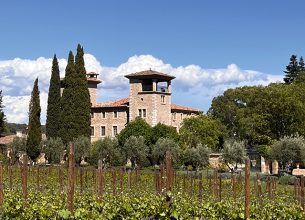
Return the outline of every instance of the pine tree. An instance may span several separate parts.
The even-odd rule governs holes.
[[[60,131],[60,136],[65,145],[66,144],[67,144],[71,141],[76,137],[75,132],[75,128],[76,126],[74,122],[74,108],[75,104],[74,99],[74,77],[75,73],[74,62],[74,56],[72,52],[72,51],[69,52],[68,63],[65,70],[64,88],[63,93],[61,99],[61,103],[60,124],[61,124]]]
[[[299,68],[298,64],[297,57],[296,55],[292,55],[290,59],[290,62],[288,66],[286,66],[286,71],[284,71],[285,74],[284,81],[286,84],[290,84],[294,81],[297,76],[299,72]]]
[[[5,129],[5,116],[3,111],[2,98],[2,92],[0,89],[0,138]]]
[[[29,157],[33,160],[34,160],[38,157],[40,153],[39,149],[39,145],[41,141],[41,130],[40,115],[41,111],[40,102],[39,92],[38,83],[38,78],[36,78],[33,88],[31,96],[31,98],[29,106],[29,118],[28,131],[28,135],[26,145],[26,150]]]
[[[75,59],[75,66],[76,80],[77,86],[75,89],[75,94],[74,92],[75,98],[75,102],[78,103],[77,108],[75,108],[75,114],[77,122],[78,127],[77,128],[78,136],[84,136],[89,138],[90,136],[90,131],[91,115],[90,117],[91,107],[90,96],[88,88],[88,84],[86,78],[86,72],[84,60],[83,55],[84,57],[84,53],[83,49],[80,44],[78,44],[77,49],[77,53]]]
[[[52,67],[52,72],[50,82],[48,97],[47,115],[46,122],[46,135],[48,139],[51,138],[55,138],[60,136],[59,132],[60,126],[60,110],[61,112],[60,105],[60,75],[58,63],[56,56],[57,55],[54,55]]]
[[[304,72],[305,70],[305,64],[302,56],[301,55],[300,60],[298,66],[299,73],[300,72]]]

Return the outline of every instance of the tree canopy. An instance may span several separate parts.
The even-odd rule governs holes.
[[[26,145],[26,151],[28,156],[33,160],[34,160],[39,156],[40,152],[39,146],[41,141],[42,136],[41,135],[41,129],[40,116],[41,112],[40,101],[38,83],[38,78],[36,78],[33,88],[31,96],[31,98],[29,106],[29,118],[28,131],[28,135]]]
[[[2,98],[2,90],[0,90],[0,137],[1,137],[5,129],[5,117],[3,109]]]
[[[180,141],[184,148],[191,147],[196,147],[198,144],[205,145],[215,150],[221,147],[222,140],[226,133],[225,128],[219,121],[212,118],[206,115],[199,115],[201,116],[192,117],[184,119],[182,126],[180,130]]]
[[[61,112],[60,103],[60,75],[58,63],[56,55],[54,55],[52,66],[52,70],[48,95],[47,115],[46,118],[46,134],[47,138],[53,138],[60,137],[60,110]]]

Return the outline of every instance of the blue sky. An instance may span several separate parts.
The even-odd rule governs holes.
[[[114,84],[108,80],[115,80],[129,71],[151,67],[177,76],[176,92],[173,96],[173,101],[207,110],[213,97],[227,88],[244,85],[265,84],[281,79],[291,54],[305,55],[304,1],[284,1],[268,0],[246,1],[242,0],[230,1],[225,0],[221,1],[183,1],[157,0],[151,1],[121,0],[105,1],[93,0],[83,1],[79,0],[27,1],[1,1],[0,14],[0,80],[0,87],[3,91],[8,119],[18,122],[26,121],[25,115],[17,120],[16,114],[25,114],[26,99],[29,97],[34,77],[42,78],[41,92],[48,93],[49,61],[55,52],[62,61],[62,70],[64,70],[65,60],[70,49],[75,51],[77,43],[81,43],[92,62],[93,69],[101,74],[101,78],[105,80],[105,88],[100,88],[100,101],[114,98],[120,98],[129,94],[124,80],[119,81],[123,84]],[[22,81],[22,89],[8,84],[16,80]],[[42,66],[46,67],[38,71],[34,71]],[[210,80],[211,82],[198,82],[201,80]],[[16,104],[20,99],[23,104]],[[17,63],[15,58],[21,58]],[[47,95],[44,94],[42,103]],[[31,65],[32,69],[27,70]]]

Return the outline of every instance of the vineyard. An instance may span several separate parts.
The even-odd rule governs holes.
[[[155,170],[142,170],[138,169],[114,168],[75,167],[71,159],[69,166],[26,166],[27,162],[20,166],[0,166],[0,206],[1,210],[0,215],[1,219],[245,219],[247,214],[251,219],[304,219],[304,178],[296,179],[295,185],[288,186],[280,185],[276,177],[263,178],[259,175],[250,176],[246,169],[246,174],[236,174],[228,176],[220,174],[216,171],[206,170],[200,172],[174,171],[169,162]]]

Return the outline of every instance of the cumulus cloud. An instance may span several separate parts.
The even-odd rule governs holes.
[[[151,69],[176,76],[176,78],[173,82],[173,101],[183,105],[188,105],[205,110],[209,107],[212,98],[222,93],[226,89],[246,85],[266,85],[273,82],[282,80],[282,76],[269,75],[253,70],[242,70],[235,64],[231,64],[224,68],[206,69],[194,64],[186,66],[173,67],[172,65],[164,63],[163,61],[150,55],[136,55],[129,58],[128,60],[117,67],[111,67],[103,66],[92,54],[85,54],[84,57],[87,72],[95,72],[101,75],[98,77],[104,82],[99,86],[98,97],[99,101],[104,101],[128,96],[128,80],[123,76],[128,74],[144,70]],[[3,92],[4,97],[5,113],[9,122],[23,123],[27,123],[28,113],[28,107],[30,96],[35,78],[39,76],[39,85],[42,110],[42,123],[45,123],[45,117],[47,102],[47,96],[51,72],[52,58],[47,58],[41,57],[35,60],[30,60],[17,58],[12,60],[8,60],[0,61],[0,88]],[[66,59],[58,59],[61,75],[64,78],[65,67],[67,63]]]

